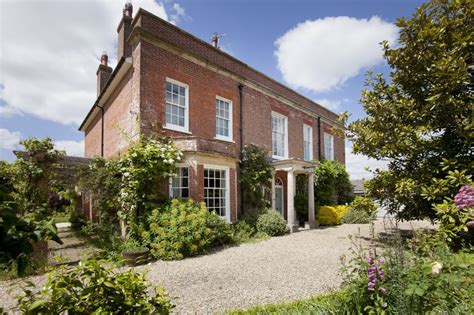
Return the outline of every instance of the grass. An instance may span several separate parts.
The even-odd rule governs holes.
[[[337,291],[324,295],[315,296],[308,299],[299,300],[289,303],[271,304],[253,307],[245,310],[233,310],[227,313],[231,315],[274,314],[334,314],[338,312],[342,303],[346,296],[344,290]]]
[[[53,219],[55,224],[60,223],[65,223],[70,222],[70,218],[69,214],[60,214],[53,217]]]

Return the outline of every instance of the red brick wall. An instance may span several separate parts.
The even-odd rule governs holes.
[[[334,135],[334,131],[332,130],[332,126],[323,122],[321,124],[321,153],[323,158],[324,156],[324,133],[332,134],[334,137],[334,159],[339,162],[345,165],[345,143],[344,139]]]
[[[130,114],[131,95],[132,83],[132,71],[129,71],[117,88],[104,105],[104,157],[111,157],[125,151],[127,143],[125,134],[129,131],[132,118]],[[99,113],[93,122],[85,132],[85,156],[88,157],[100,156],[101,150],[101,114]]]
[[[238,151],[235,146],[240,142],[238,125],[239,117],[239,104],[237,82],[220,75],[212,71],[177,56],[165,50],[146,42],[142,42],[141,65],[142,78],[141,85],[141,128],[143,134],[148,135],[156,134],[174,137],[190,137],[186,134],[162,128],[165,124],[165,93],[167,77],[189,85],[189,131],[195,136],[214,140],[215,134],[215,105],[216,95],[223,97],[232,101],[233,137],[234,142],[229,149],[235,157]]]
[[[232,72],[256,82],[258,82],[279,94],[284,96],[311,110],[316,110],[325,116],[330,119],[336,119],[337,115],[330,111],[316,104],[307,98],[257,71],[253,69],[244,63],[221,51],[212,47],[212,46],[171,24],[140,8],[132,24],[135,27],[140,27],[155,37],[165,42],[171,43],[177,47],[208,60]]]

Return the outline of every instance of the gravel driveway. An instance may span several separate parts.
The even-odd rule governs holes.
[[[151,283],[164,287],[169,291],[176,306],[176,312],[181,314],[208,313],[220,312],[233,308],[247,308],[255,305],[289,301],[328,292],[337,288],[341,281],[338,272],[340,265],[340,255],[347,254],[351,244],[348,235],[358,235],[360,230],[361,236],[369,236],[369,225],[342,225],[340,226],[307,230],[281,237],[276,237],[258,243],[242,245],[221,250],[214,253],[179,261],[159,261],[135,269],[140,270],[148,270],[148,278]],[[0,282],[0,305],[7,309],[11,308],[15,303],[6,293],[7,285]],[[428,222],[401,223],[401,228],[407,229],[430,226]],[[384,231],[383,220],[377,220],[375,226],[376,232]],[[44,283],[44,275],[30,279],[38,283]]]

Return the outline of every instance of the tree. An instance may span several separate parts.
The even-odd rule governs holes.
[[[381,201],[391,213],[397,213],[399,218],[405,219],[435,217],[435,212],[432,205],[440,203],[447,197],[452,198],[458,190],[459,183],[440,186],[441,181],[454,174],[466,182],[473,173],[473,78],[474,24],[472,2],[468,0],[449,1],[445,0],[433,0],[419,8],[410,19],[401,18],[395,23],[400,29],[399,44],[392,48],[387,42],[383,42],[384,57],[391,69],[389,80],[380,74],[369,73],[366,83],[367,89],[362,92],[361,102],[368,115],[349,124],[345,135],[354,142],[353,149],[355,153],[360,153],[376,159],[389,159],[388,170],[377,170],[367,187],[370,195]],[[347,120],[347,114],[340,117]]]
[[[350,202],[354,199],[352,186],[349,179],[349,175],[342,164],[336,161],[323,160],[315,169],[315,189],[314,187],[315,201],[319,207],[326,205],[330,206],[337,205],[343,205]]]
[[[265,190],[268,191],[271,187],[271,181],[273,168],[272,167],[267,160],[265,151],[256,145],[251,144],[244,147],[242,154],[243,155],[241,163],[242,172],[240,181],[243,189],[244,196],[243,200],[245,209],[250,211],[259,210],[268,206],[268,202],[265,198]]]

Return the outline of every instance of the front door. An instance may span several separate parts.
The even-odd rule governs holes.
[[[284,193],[283,186],[281,185],[275,185],[275,210],[281,214],[283,217],[284,201]]]

